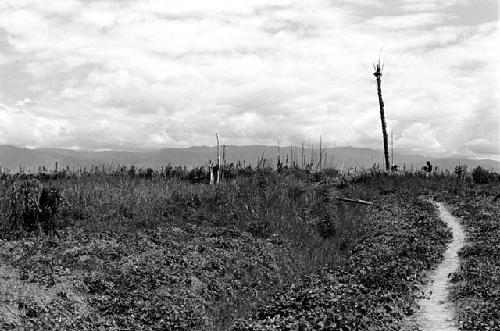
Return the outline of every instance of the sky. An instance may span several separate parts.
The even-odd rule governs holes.
[[[151,149],[215,144],[215,132],[224,144],[250,144],[285,145],[302,140],[318,142],[320,137],[329,147],[346,145],[382,149],[382,133],[373,64],[379,57],[384,64],[382,87],[389,133],[393,131],[395,151],[441,157],[452,156],[500,159],[500,66],[499,9],[497,0],[307,0],[98,0],[1,0],[0,5],[0,143],[22,147],[57,147],[98,150],[110,149],[123,150]]]

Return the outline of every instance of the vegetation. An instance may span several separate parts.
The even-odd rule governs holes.
[[[467,235],[466,245],[460,253],[461,265],[459,271],[452,275],[452,280],[455,284],[452,294],[452,299],[457,307],[460,330],[500,330],[500,314],[498,308],[500,304],[500,224],[498,216],[500,212],[500,203],[497,198],[500,193],[498,182],[486,186],[482,185],[473,189],[466,195],[460,195],[444,196],[448,203],[453,206],[455,214],[462,219]]]
[[[487,169],[483,169],[480,165],[473,170],[472,175],[473,181],[477,184],[487,184],[491,182],[495,181],[495,174],[491,173]]]
[[[7,285],[0,292],[6,310],[0,309],[0,328],[5,330],[22,328],[40,330],[80,329],[143,330],[257,330],[262,329],[399,330],[416,308],[415,300],[419,297],[418,286],[424,282],[426,272],[440,260],[451,234],[438,218],[429,198],[445,198],[460,210],[473,210],[459,201],[476,201],[480,193],[471,181],[457,181],[457,175],[441,173],[383,173],[374,170],[353,175],[329,169],[315,173],[293,167],[273,171],[262,163],[259,168],[227,166],[221,185],[209,185],[209,171],[203,167],[192,169],[166,167],[161,171],[124,168],[111,173],[99,170],[81,174],[66,172],[2,176],[0,195],[0,272]],[[486,286],[496,286],[495,281],[458,274],[457,279],[470,279],[472,292],[457,290],[457,298],[468,298],[477,290],[486,291],[481,300],[491,306],[498,302],[498,292],[486,290]],[[61,194],[61,204],[49,213],[42,205],[42,194],[48,187]],[[476,204],[478,211],[490,213],[490,221],[466,227],[472,231],[494,229],[496,208],[484,210],[482,204]],[[491,250],[480,251],[481,259],[489,259],[484,272],[498,272]],[[372,205],[341,202],[339,196],[370,201]],[[482,321],[498,323],[498,317],[489,309]],[[465,307],[461,312],[461,320],[478,320]],[[13,286],[23,286],[26,290],[6,293]],[[463,322],[463,330],[475,330],[473,324]],[[478,236],[478,247],[484,249],[485,237]],[[44,228],[57,228],[58,238]]]
[[[414,313],[415,305],[415,293],[428,268],[439,261],[450,235],[445,225],[436,218],[435,210],[430,202],[417,198],[402,198],[392,195],[388,197],[378,197],[376,205],[362,222],[363,233],[356,241],[344,263],[336,268],[325,268],[313,273],[304,275],[298,285],[287,287],[275,295],[249,319],[238,321],[235,330],[294,330],[298,329],[357,330],[401,330],[404,319]]]

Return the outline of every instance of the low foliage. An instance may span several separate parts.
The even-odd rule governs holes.
[[[499,194],[500,190],[498,186],[491,185],[484,187],[478,188],[464,196],[446,196],[447,201],[454,207],[454,214],[461,218],[467,234],[467,243],[459,254],[461,262],[459,271],[452,275],[452,280],[455,284],[452,293],[452,299],[457,309],[460,329],[469,331],[482,330],[500,330],[500,315],[499,310],[500,302],[500,224],[498,216],[500,215],[500,201],[495,201],[495,196]]]
[[[427,202],[420,199],[390,197],[386,199],[378,199],[368,218],[363,221],[364,234],[359,242],[352,248],[345,264],[335,268],[325,268],[304,276],[298,284],[292,284],[273,297],[250,318],[237,320],[232,330],[267,330],[274,329],[285,330],[310,329],[333,330],[400,330],[405,316],[413,314],[415,307],[415,291],[422,280],[426,271],[440,260],[450,236],[449,230],[436,216],[434,207]]]

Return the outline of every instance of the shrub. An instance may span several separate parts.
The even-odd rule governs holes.
[[[454,172],[456,176],[460,179],[464,179],[466,175],[467,171],[467,166],[463,165],[457,165],[455,168]]]
[[[486,184],[490,182],[490,172],[480,166],[479,166],[475,168],[472,173],[472,177],[475,183],[478,184]]]
[[[44,232],[57,235],[55,217],[58,214],[60,205],[65,203],[58,188],[43,188],[39,181],[32,179],[22,181],[10,185],[1,198],[4,200],[1,206],[2,209],[0,223],[1,237],[6,238],[15,238],[26,234],[43,230]]]
[[[14,184],[10,197],[11,208],[10,221],[11,228],[13,231],[23,229],[29,231],[34,231],[37,227],[39,212],[39,205],[38,201],[39,191],[39,184],[35,181],[29,180],[22,183],[17,187]]]

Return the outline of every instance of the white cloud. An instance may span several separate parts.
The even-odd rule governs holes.
[[[155,147],[213,144],[213,134],[217,131],[230,143],[275,143],[277,137],[320,137],[331,142],[378,148],[381,142],[375,83],[370,68],[382,46],[386,68],[382,79],[388,124],[395,133],[398,147],[436,155],[457,152],[500,158],[492,146],[498,138],[498,87],[498,27],[496,22],[482,22],[472,25],[463,24],[454,1],[403,1],[399,7],[385,1],[344,2],[280,0],[202,1],[189,0],[177,2],[155,0],[139,1],[12,1],[0,3],[0,100],[3,104],[0,143],[40,146],[67,146],[97,149]]]
[[[25,100],[19,100],[16,104],[17,107],[22,107],[29,104],[33,102],[31,99],[27,98],[23,99]]]
[[[366,22],[367,25],[372,28],[381,29],[397,30],[404,29],[411,29],[426,28],[432,26],[440,25],[447,20],[450,19],[450,15],[443,14],[439,13],[415,13],[415,14],[392,16],[378,16],[371,19]]]

